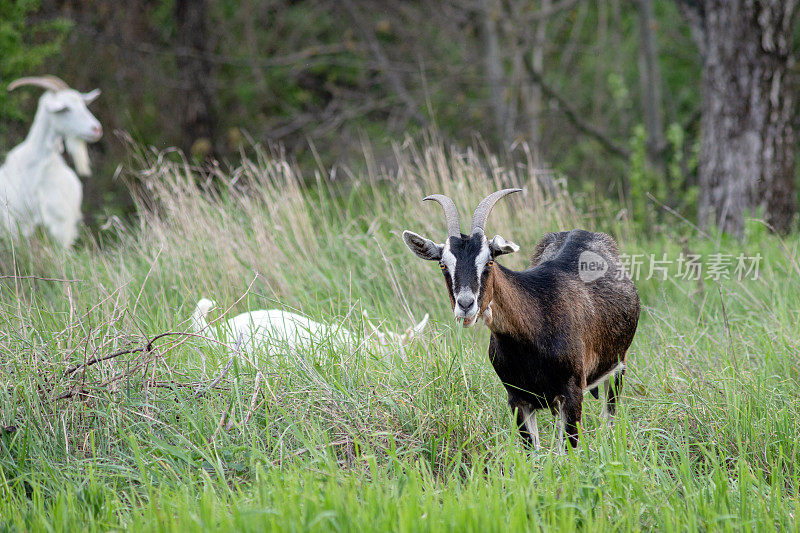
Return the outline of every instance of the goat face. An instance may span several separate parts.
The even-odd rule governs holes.
[[[51,123],[55,131],[60,135],[67,138],[74,137],[79,138],[87,142],[97,142],[102,136],[102,127],[100,123],[88,109],[87,105],[94,101],[100,94],[100,90],[96,89],[87,93],[81,93],[73,89],[62,89],[57,91],[48,91],[41,98],[41,103],[50,115]]]
[[[497,256],[518,251],[519,247],[498,235],[488,241],[482,228],[477,228],[468,236],[463,234],[449,236],[444,244],[438,244],[411,231],[404,231],[403,238],[409,249],[422,259],[438,261],[444,276],[455,318],[466,327],[474,325],[480,313],[485,310],[491,299],[491,273],[494,266],[494,260]]]

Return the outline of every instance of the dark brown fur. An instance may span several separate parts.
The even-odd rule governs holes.
[[[507,389],[511,408],[555,409],[560,402],[563,408],[566,432],[573,447],[577,444],[584,388],[623,362],[636,330],[640,309],[638,292],[620,263],[617,245],[609,235],[581,230],[546,234],[536,246],[528,269],[517,273],[494,263],[479,298],[480,310],[492,317],[486,321],[492,333],[489,348],[491,362]],[[580,254],[589,250],[602,257],[609,267],[604,276],[591,282],[584,282],[579,275],[578,265]],[[609,408],[613,410],[621,382],[617,379],[608,394]],[[522,427],[519,432],[529,441],[530,437]]]

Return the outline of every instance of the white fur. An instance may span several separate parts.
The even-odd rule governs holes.
[[[480,285],[480,277],[486,265],[491,258],[491,251],[487,242],[484,237],[481,250],[478,254],[475,259],[476,270],[478,277],[478,281]]]
[[[514,253],[519,251],[519,246],[515,243],[506,240],[499,235],[495,235],[494,237],[488,244],[489,247],[496,252],[509,253]]]
[[[299,314],[281,310],[258,310],[240,314],[220,325],[221,335],[217,335],[213,327],[209,325],[206,318],[209,312],[215,305],[213,301],[204,298],[199,301],[191,319],[192,329],[227,345],[231,350],[244,352],[250,354],[261,352],[271,356],[283,353],[312,348],[319,345],[328,344],[337,348],[356,345],[358,337],[346,328],[342,323],[332,324],[319,323]],[[422,321],[409,329],[402,335],[391,332],[382,333],[365,317],[366,321],[375,332],[376,345],[383,353],[399,349],[411,342],[424,328],[429,318],[427,313]]]
[[[539,450],[541,447],[538,427],[537,418],[537,411],[527,406],[523,406],[522,409],[525,427],[531,437],[534,450]]]
[[[82,177],[87,177],[91,176],[91,165],[88,151],[88,147],[85,141],[76,137],[68,137],[64,139],[65,150],[70,154],[77,174]]]
[[[626,368],[624,362],[619,362],[617,365],[590,384],[589,384],[584,388],[584,392],[589,391],[594,388],[598,386],[607,380]]]
[[[100,94],[97,90],[84,94],[72,89],[62,89],[58,91],[46,91],[40,99],[34,121],[25,140],[9,152],[0,170],[0,216],[3,225],[13,238],[18,231],[25,238],[29,237],[38,225],[43,225],[57,242],[65,247],[72,246],[78,234],[78,225],[81,219],[82,185],[76,174],[66,163],[61,155],[64,143],[72,156],[79,171],[87,176],[90,172],[85,142],[96,142],[102,136],[102,127],[86,106]]]
[[[452,282],[454,285],[455,281],[454,274],[456,266],[456,258],[450,250],[449,237],[444,245],[441,261],[445,266]]]

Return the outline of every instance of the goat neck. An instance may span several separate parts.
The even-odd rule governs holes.
[[[60,137],[55,130],[50,122],[49,114],[42,102],[43,96],[40,99],[33,123],[25,140],[24,144],[32,150],[44,155],[52,153],[57,147]]]
[[[523,293],[518,278],[520,274],[495,262],[486,283],[480,309],[481,314],[486,324],[493,333],[517,335],[530,330],[532,325],[541,322],[541,312],[528,295]]]

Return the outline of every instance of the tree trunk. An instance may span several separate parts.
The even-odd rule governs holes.
[[[544,108],[541,87],[537,84],[531,84],[530,90],[527,103],[527,112],[529,119],[529,141],[535,157],[537,160],[542,152],[541,118]],[[538,72],[542,72],[544,65],[544,54],[547,36],[546,32],[548,19],[542,19],[535,22],[533,47],[532,54],[532,64],[534,69]],[[551,8],[551,0],[542,0],[541,5],[541,10],[546,10]]]
[[[652,0],[638,0],[640,31],[639,69],[643,113],[647,135],[648,158],[652,166],[660,176],[664,176],[664,169],[662,152],[665,146],[661,89],[661,79],[653,26],[655,22]]]
[[[699,212],[701,223],[715,223],[721,230],[742,236],[745,218],[754,215],[760,207],[766,220],[778,232],[788,232],[796,211],[793,150],[795,137],[791,122],[795,102],[789,79],[793,58],[791,54],[791,34],[799,0],[770,0],[759,2],[752,0],[706,0],[698,10],[695,2],[684,1],[683,8],[697,27],[693,28],[704,56],[701,154],[699,168],[700,198]]]
[[[214,154],[215,123],[213,81],[211,63],[207,57],[209,38],[207,19],[207,0],[175,0],[175,17],[177,29],[177,68],[183,94],[180,101],[182,121],[182,147],[185,152],[201,159]]]
[[[503,67],[500,49],[498,23],[501,7],[495,0],[482,0],[482,21],[485,52],[485,65],[487,76],[487,82],[489,86],[489,101],[493,116],[497,141],[500,146],[504,146],[506,142],[506,107],[504,101],[504,94],[506,87],[503,72]]]

